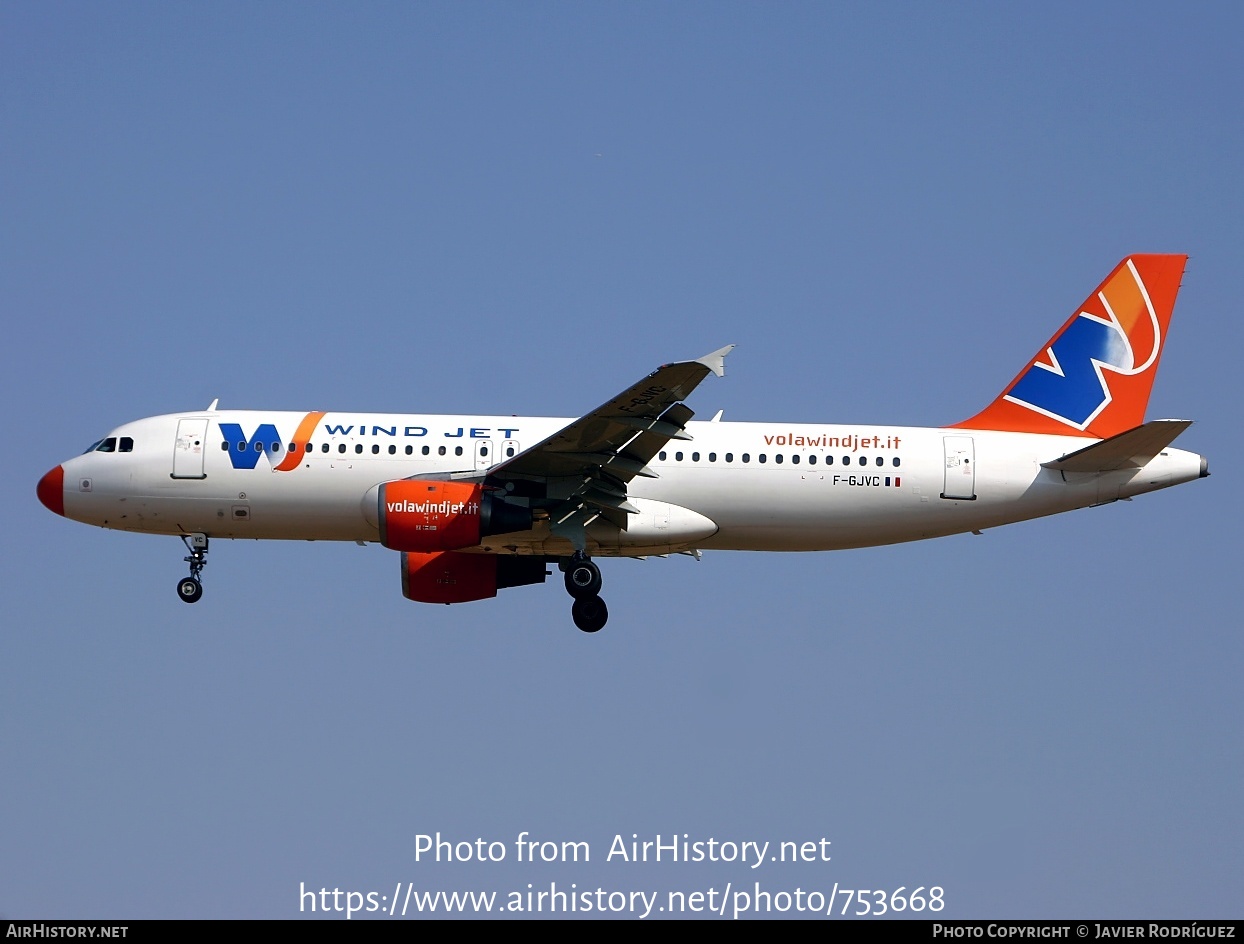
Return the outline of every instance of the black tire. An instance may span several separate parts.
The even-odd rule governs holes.
[[[203,591],[201,583],[193,577],[187,577],[181,579],[178,583],[177,588],[177,592],[180,599],[186,603],[195,603],[202,597]]]
[[[577,600],[597,596],[602,588],[602,578],[598,567],[589,560],[579,560],[571,563],[565,573],[564,581],[567,592]]]
[[[595,633],[604,627],[608,619],[608,611],[605,602],[598,596],[593,595],[576,599],[572,607],[572,618],[577,628],[586,633]]]

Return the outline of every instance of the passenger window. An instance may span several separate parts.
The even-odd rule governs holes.
[[[230,445],[228,441],[222,441],[221,447],[223,451],[228,451]]]
[[[863,466],[867,464],[867,459],[863,456],[859,456],[859,465]]]
[[[442,456],[446,455],[446,447],[441,445],[438,449],[438,455]]]
[[[792,457],[792,464],[799,464],[800,460],[800,455],[794,454]]]
[[[395,455],[397,451],[397,446],[391,444],[388,448],[388,453],[391,455]]]
[[[734,462],[732,453],[726,453],[725,458],[726,463]]]
[[[413,454],[413,445],[406,445],[405,450],[405,454],[409,456]]]
[[[714,452],[710,452],[708,455],[708,462],[717,462],[717,454]]]
[[[883,456],[877,456],[875,462],[877,467],[883,466],[884,462]]]
[[[373,444],[372,449],[372,455],[378,455],[380,451],[380,448],[378,444]]]
[[[253,448],[255,452],[261,452],[263,448],[263,444],[256,440],[253,444]]]
[[[851,464],[851,460],[850,456],[842,456],[842,463],[844,466],[848,466]]]
[[[817,461],[816,455],[810,455],[808,458],[808,463],[811,465],[815,465]]]
[[[675,461],[682,461],[685,455],[680,451],[675,453]]]
[[[356,454],[362,454],[363,450],[363,444],[356,444],[355,451]]]
[[[344,454],[347,448],[345,443],[341,443],[338,448],[339,454]]]
[[[783,463],[784,459],[783,454],[776,454],[775,457],[775,463],[779,464]]]
[[[275,453],[279,453],[281,451],[282,445],[280,442],[275,442],[271,444],[271,451]]]
[[[515,451],[514,447],[507,447],[506,454],[507,458],[511,458],[515,455]]]
[[[430,446],[424,445],[421,451],[422,455],[426,456],[430,454]]]
[[[461,456],[463,453],[463,447],[457,446],[454,451],[455,456]]]
[[[743,463],[750,463],[750,456],[748,453],[744,453],[741,458]]]
[[[693,462],[700,462],[700,452],[693,452],[691,457]]]
[[[322,453],[328,453],[330,450],[330,443],[323,443],[321,449]]]
[[[900,462],[900,458],[896,456],[892,461],[892,465],[895,467],[899,467],[901,463]]]
[[[825,463],[828,465],[834,465],[834,458],[831,454],[825,457]]]
[[[661,461],[667,461],[667,453],[664,451],[660,451],[658,456]]]

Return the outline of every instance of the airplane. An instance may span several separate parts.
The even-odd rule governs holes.
[[[709,373],[722,376],[730,345],[694,360],[666,364],[579,419],[516,416],[263,412],[207,409],[141,419],[118,427],[81,455],[58,464],[37,483],[37,498],[57,515],[104,528],[177,536],[186,544],[189,575],[177,582],[177,595],[188,604],[199,601],[210,538],[374,542],[399,552],[402,592],[414,602],[450,604],[492,598],[502,589],[545,582],[556,562],[572,600],[572,620],[582,632],[598,632],[609,618],[596,558],[700,555],[705,550],[820,551],[883,545],[969,532],[1129,498],[1209,475],[1207,458],[1169,446],[1192,422],[1143,419],[1187,259],[1186,255],[1131,255],[1118,265],[992,403],[966,421],[934,428],[768,422],[696,421],[684,401]]]

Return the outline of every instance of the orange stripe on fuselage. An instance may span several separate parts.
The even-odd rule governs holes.
[[[312,435],[316,427],[327,412],[312,412],[307,414],[299,424],[291,444],[292,448],[287,452],[283,460],[275,467],[273,471],[290,471],[298,466],[302,453],[298,451],[298,447],[304,447]]]

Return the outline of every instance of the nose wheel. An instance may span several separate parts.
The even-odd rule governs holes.
[[[182,540],[190,554],[183,559],[190,565],[190,575],[179,580],[177,586],[178,597],[185,603],[195,603],[202,597],[203,589],[201,582],[201,574],[206,564],[206,557],[208,549],[208,536],[199,532],[188,536],[183,535]]]
[[[577,552],[564,566],[566,591],[573,597],[572,618],[577,628],[586,633],[595,633],[604,627],[608,619],[608,608],[599,595],[603,580],[598,567],[582,552]]]
[[[177,591],[179,597],[183,602],[190,603],[197,602],[201,597],[203,593],[203,589],[200,580],[195,577],[185,577],[178,582]]]

